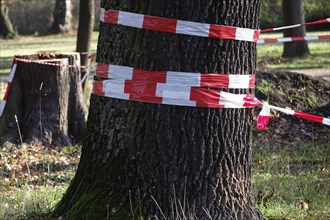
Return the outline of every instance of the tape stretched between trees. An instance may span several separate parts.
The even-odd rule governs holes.
[[[328,40],[330,39],[330,35],[322,35],[320,36],[306,36],[294,37],[276,38],[271,38],[259,39],[257,42],[257,44],[261,44],[276,43],[292,42],[299,41],[309,41],[324,40]]]
[[[257,119],[257,128],[260,130],[264,130],[266,127],[270,119],[270,110],[273,110],[281,112],[286,114],[295,116],[301,118],[319,123],[330,126],[330,118],[326,118],[324,117],[311,114],[297,111],[289,109],[277,107],[272,105],[270,105],[266,102],[264,102],[263,107]]]
[[[252,29],[228,26],[215,24],[211,24],[188,21],[153,16],[133,13],[115,10],[106,10],[101,7],[100,18],[101,21],[108,24],[119,25],[136,28],[155,31],[171,33],[188,35],[193,36],[213,38],[220,39],[224,39],[246,41],[255,42],[259,39],[260,30],[256,29]]]
[[[282,30],[294,28],[303,26],[314,25],[319,24],[328,23],[330,22],[330,18],[326,18],[326,19],[319,20],[317,21],[309,22],[298,24],[285,26],[274,28],[270,28],[262,30],[261,29],[261,33],[277,31]]]
[[[63,64],[47,62],[37,60],[33,60],[18,58],[16,58],[16,61],[18,61],[26,63],[34,63],[43,65],[56,66],[61,67],[76,68],[89,69],[93,69],[96,67],[87,66],[71,65],[67,64]]]
[[[9,75],[7,81],[7,85],[6,89],[5,94],[0,104],[0,117],[1,117],[5,108],[6,104],[8,100],[9,93],[12,81],[16,71],[17,65],[17,61],[16,57],[14,57],[13,62],[13,64]]]

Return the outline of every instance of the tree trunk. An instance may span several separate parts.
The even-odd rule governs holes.
[[[303,0],[282,0],[282,7],[283,11],[284,25],[289,25],[305,23],[304,11]],[[285,57],[298,57],[305,56],[310,54],[307,41],[298,41],[294,42],[284,42],[284,48],[282,56]],[[306,36],[306,28],[307,27],[304,26],[295,28],[283,30],[284,37],[297,37]]]
[[[64,66],[54,66],[29,62],[17,61],[17,67],[10,89],[6,106],[0,121],[0,136],[3,141],[18,142],[20,139],[18,129],[15,120],[15,114],[17,117],[23,142],[30,144],[42,144],[48,146],[65,146],[80,142],[84,134],[86,123],[87,112],[83,98],[81,84],[79,66],[68,68],[67,65],[78,65],[80,61],[78,53],[57,54],[53,53],[39,53],[41,54],[20,55],[15,57],[35,61],[41,61]]]
[[[92,37],[93,30],[94,24],[94,1],[92,0],[80,0],[79,22],[77,40],[77,44],[76,51],[79,52],[89,52],[90,50],[90,45]],[[88,54],[82,54],[81,57],[81,65],[83,66],[87,66],[88,64]],[[82,76],[84,75],[86,70],[82,70]],[[84,82],[83,87],[84,88],[85,87],[85,83]]]
[[[53,16],[54,18],[53,23],[49,31],[50,34],[64,33],[68,32],[73,29],[72,28],[72,5],[71,0],[56,0]]]
[[[63,215],[70,219],[132,219],[140,217],[155,219],[176,219],[180,218],[215,219],[264,219],[254,201],[251,188],[251,161],[252,109],[221,109],[172,106],[126,101],[92,95],[86,136],[83,142],[82,154],[78,170],[66,193],[54,211],[54,215]],[[101,23],[97,54],[97,62],[128,66],[149,70],[169,70],[173,71],[245,74],[255,73],[256,63],[256,44],[251,42],[222,40],[149,31]],[[119,1],[102,1],[102,7],[106,9],[120,9],[126,11],[163,17],[207,23],[215,23],[246,28],[258,28],[260,2],[252,0],[236,1],[211,0],[201,3],[195,0],[169,1],[164,0],[139,2],[118,0]],[[246,92],[242,90],[232,89],[233,93]]]
[[[13,38],[16,36],[16,32],[14,30],[11,22],[8,15],[8,9],[4,2],[1,0],[0,1],[0,28],[0,37],[7,38]]]

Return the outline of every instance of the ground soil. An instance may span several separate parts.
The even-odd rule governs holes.
[[[294,110],[300,111],[324,117],[330,118],[330,82],[327,80],[317,76],[316,77],[305,74],[284,70],[260,69],[257,74],[257,83],[256,96],[261,100],[266,100],[272,105],[284,108],[288,107]],[[293,116],[273,111],[271,120],[265,132],[255,132],[256,139],[267,137],[269,141],[279,144],[286,144],[293,145],[302,144],[306,141],[318,141],[325,142],[330,144],[330,134],[329,136],[330,127],[328,126],[298,118]],[[260,110],[261,109],[256,109],[256,116]],[[309,74],[317,72],[315,71],[310,71]]]

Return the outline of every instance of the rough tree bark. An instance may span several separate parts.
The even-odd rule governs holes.
[[[69,32],[72,28],[72,4],[71,0],[56,0],[55,5],[55,7],[53,13],[53,17],[54,19],[51,28],[49,29],[49,33],[53,34]]]
[[[282,7],[283,13],[284,25],[291,25],[296,24],[305,23],[303,0],[282,0]],[[307,41],[297,41],[295,42],[288,42],[284,43],[284,48],[282,56],[285,57],[298,57],[305,56],[309,54],[310,54]],[[284,37],[295,37],[306,36],[306,28],[304,25],[303,27],[299,27],[290,29],[287,29],[283,31]]]
[[[20,141],[18,130],[15,120],[15,115],[17,116],[24,143],[33,144],[42,144],[48,146],[66,146],[81,142],[86,126],[87,110],[84,102],[81,84],[79,67],[69,68],[65,66],[55,66],[17,61],[17,67],[10,89],[8,100],[3,114],[0,120],[0,136],[2,140],[16,143]],[[79,65],[79,53],[39,53],[41,54],[19,55],[15,57],[25,59],[33,61],[41,61],[64,65]]]
[[[14,38],[16,35],[16,33],[13,28],[12,24],[8,15],[8,8],[3,0],[0,0],[0,37],[7,38]]]
[[[255,204],[251,188],[251,164],[252,109],[219,109],[184,107],[141,103],[101,97],[92,95],[86,136],[83,142],[82,155],[77,172],[66,193],[54,211],[54,215],[63,215],[69,219],[130,219],[141,216],[145,219],[161,219],[165,216],[170,219],[194,217],[198,219],[237,219],[260,219],[264,218]],[[220,40],[149,31],[101,23],[97,54],[97,62],[129,66],[149,70],[165,70],[195,72],[207,72],[241,74],[255,73],[256,63],[256,44],[251,42]],[[221,24],[249,28],[259,28],[259,10],[260,2],[256,0],[228,1],[222,0],[208,0],[203,2],[195,0],[159,0],[155,1],[103,0],[102,7],[106,9],[119,9],[131,12],[192,21]],[[242,90],[231,90],[231,92],[247,92]]]
[[[90,51],[90,45],[92,37],[93,30],[94,24],[94,1],[92,0],[80,0],[79,22],[78,29],[77,40],[76,51],[79,52],[86,52]],[[81,65],[84,66],[88,65],[88,55],[81,55]],[[81,71],[83,72],[82,77],[84,74],[84,70]],[[84,88],[85,86],[85,82],[83,86]]]

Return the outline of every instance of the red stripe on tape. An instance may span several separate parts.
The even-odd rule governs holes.
[[[229,39],[235,39],[236,37],[236,28],[234,27],[225,26],[212,24],[210,26],[209,37],[212,38]]]
[[[177,20],[157,17],[145,15],[144,18],[143,25],[143,29],[158,31],[164,32],[175,33],[176,31]]]
[[[7,82],[7,86],[5,94],[3,98],[3,100],[7,101],[8,99],[10,90],[11,84],[10,82]]]
[[[133,76],[132,81],[143,81],[157,83],[157,82],[161,83],[165,83],[166,81],[166,72],[162,71],[149,71],[138,69],[133,69]]]
[[[105,94],[103,90],[103,81],[94,81],[93,86],[93,90],[95,94],[102,96],[106,95]]]
[[[278,42],[278,39],[263,39],[265,43],[271,43]]]
[[[97,64],[96,75],[103,78],[108,78],[109,65],[107,64],[103,64],[99,63]]]
[[[246,94],[246,97],[242,100],[244,100],[244,102],[243,106],[246,107],[253,107],[262,105],[262,104],[259,100],[255,98],[254,94]]]
[[[222,75],[218,74],[203,74],[201,78],[201,87],[205,87],[222,88],[228,88],[229,84],[229,75],[227,74]]]
[[[292,41],[304,41],[305,39],[305,37],[304,36],[300,36],[298,37],[291,37]]]
[[[324,117],[322,117],[306,113],[302,112],[299,112],[295,111],[294,116],[302,118],[316,122],[320,123],[324,123],[323,122]]]
[[[320,40],[321,39],[330,39],[330,35],[325,35],[321,36],[318,36]]]
[[[250,77],[249,86],[250,88],[254,88],[255,86],[255,78],[256,78],[255,74],[254,74],[250,75],[249,79]]]
[[[254,31],[253,40],[255,42],[257,42],[260,36],[260,30],[256,30]]]
[[[191,88],[190,96],[190,100],[192,101],[196,101],[196,106],[199,107],[207,107],[218,108],[222,108],[225,106],[219,104],[220,98],[220,91],[213,90],[209,89],[197,88]]]
[[[112,24],[118,24],[119,12],[120,11],[112,10],[105,10],[104,13],[104,22]]]

